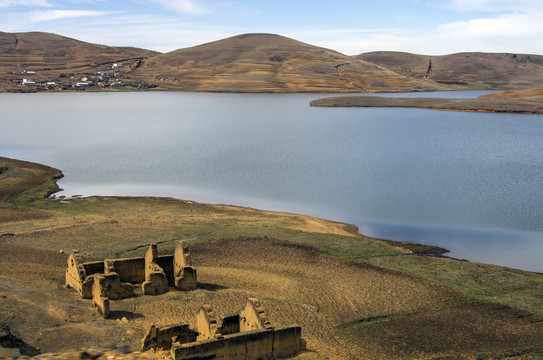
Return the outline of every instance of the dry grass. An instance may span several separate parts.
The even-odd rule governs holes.
[[[543,97],[543,89],[533,89],[517,91],[509,91],[493,93],[481,96],[479,98],[490,98],[511,99],[524,99],[528,100],[531,98],[535,98],[535,99]]]

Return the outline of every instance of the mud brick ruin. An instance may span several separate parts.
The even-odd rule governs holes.
[[[172,360],[207,359],[253,360],[260,359],[264,360],[292,356],[296,354],[305,348],[305,342],[301,337],[301,328],[297,325],[281,328],[274,328],[270,323],[259,301],[254,298],[250,298],[243,309],[238,313],[226,316],[217,321],[210,307],[206,305],[199,308],[196,315],[197,330],[191,330],[187,324],[179,324],[162,327],[151,326],[142,342],[142,351],[154,348],[171,349]]]
[[[217,320],[211,308],[206,305],[199,307],[196,316],[196,331],[186,324],[160,326],[152,325],[142,341],[142,352],[154,348],[170,349],[173,360],[213,359],[248,360],[264,360],[292,356],[305,349],[305,342],[301,337],[301,328],[296,325],[274,329],[259,301],[254,298],[250,298],[244,308],[237,313],[225,316]],[[119,259],[106,259],[102,261],[83,262],[78,251],[74,250],[69,257],[66,272],[66,286],[77,290],[82,298],[90,299],[102,317],[108,318],[110,314],[110,300],[117,300],[134,296],[134,284],[140,284],[142,295],[159,295],[168,291],[170,286],[180,290],[192,290],[197,288],[196,270],[192,267],[190,254],[185,241],[179,241],[173,255],[158,255],[156,244],[151,244],[144,257]]]
[[[83,262],[78,251],[74,250],[68,258],[68,267],[66,271],[66,286],[77,290],[83,299],[92,299],[99,313],[105,318],[109,317],[109,300],[118,300],[129,297],[134,296],[134,284],[141,284],[142,294],[147,295],[159,295],[168,291],[170,285],[179,290],[192,290],[197,288],[196,270],[192,267],[190,254],[185,241],[179,241],[173,255],[158,255],[156,244],[151,244],[144,257],[119,259],[107,259],[103,261]]]

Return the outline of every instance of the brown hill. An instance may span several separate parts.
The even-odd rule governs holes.
[[[463,87],[502,89],[525,89],[539,87],[543,78],[543,56],[535,55],[496,53],[482,53],[476,52],[455,54],[440,56],[431,56],[397,52],[380,51],[367,53],[356,56],[357,59],[367,61],[393,70],[399,73],[416,78],[428,78],[438,83]]]
[[[270,34],[244,34],[213,42],[160,55],[148,59],[132,75],[157,84],[162,88],[199,91],[283,92],[349,92],[372,91],[415,91],[444,89],[440,85],[396,73],[381,66],[361,60],[327,49],[314,46],[281,36]]]
[[[11,66],[18,70],[45,70],[57,68],[67,69],[120,61],[124,59],[136,57],[145,57],[157,54],[147,50],[132,48],[118,48],[88,43],[54,34],[38,32],[20,33],[6,33],[0,32],[0,59],[2,66]]]
[[[10,89],[15,90],[24,88],[21,84],[22,77],[29,78],[36,81],[49,82],[57,79],[62,74],[71,74],[83,76],[92,72],[110,70],[112,64],[125,62],[129,69],[137,60],[156,55],[156,52],[142,49],[125,47],[113,47],[88,43],[54,34],[40,32],[18,33],[10,33],[0,32],[0,90]]]

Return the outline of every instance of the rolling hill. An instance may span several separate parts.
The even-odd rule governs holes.
[[[202,91],[277,92],[326,92],[407,91],[438,90],[444,87],[433,83],[413,78],[393,72],[383,67],[330,50],[303,43],[286,37],[270,34],[244,34],[197,46],[178,50],[147,59],[133,75],[150,82],[158,80],[159,86],[171,89]]]
[[[0,90],[15,90],[26,89],[21,84],[22,78],[27,78],[37,82],[52,82],[61,83],[60,78],[75,76],[74,81],[63,80],[69,83],[82,80],[75,77],[82,77],[93,72],[111,70],[112,64],[119,63],[126,63],[129,67],[147,57],[152,56],[157,53],[147,50],[127,47],[119,48],[88,43],[54,34],[40,32],[18,33],[10,33],[0,32]]]
[[[419,79],[426,78],[438,83],[460,87],[499,89],[527,89],[540,87],[543,80],[543,56],[505,53],[491,53],[469,52],[438,56],[419,55],[399,52],[380,51],[367,53],[356,56],[357,59],[367,61],[385,67],[402,74]]]
[[[0,67],[11,67],[15,70],[34,70],[75,69],[115,62],[133,58],[141,58],[156,54],[151,51],[133,48],[118,48],[88,43],[54,34],[37,32],[23,33],[0,33]]]

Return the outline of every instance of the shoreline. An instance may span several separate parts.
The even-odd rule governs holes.
[[[470,261],[468,260],[446,256],[445,254],[450,253],[450,250],[439,246],[384,238],[374,237],[361,233],[358,226],[343,222],[306,214],[279,210],[273,210],[263,209],[249,206],[221,203],[215,203],[183,199],[171,196],[154,196],[150,195],[146,196],[132,195],[94,195],[86,196],[82,195],[62,196],[56,197],[54,194],[64,190],[62,188],[51,193],[46,199],[52,201],[58,201],[63,203],[67,203],[73,200],[98,199],[115,199],[124,200],[137,199],[164,200],[215,208],[231,209],[255,212],[268,215],[293,216],[309,219],[315,219],[341,227],[342,230],[356,237],[367,238],[374,240],[381,241],[390,245],[411,251],[411,254],[400,255],[403,256],[441,256],[460,261]],[[526,270],[516,269],[522,271],[528,271]]]
[[[411,98],[391,97],[369,96],[338,96],[336,97],[327,97],[311,101],[309,106],[318,107],[383,107],[406,108],[413,108],[434,110],[453,111],[487,112],[494,113],[529,114],[543,114],[543,106],[541,103],[520,99],[489,98],[461,99],[437,98]]]
[[[333,220],[325,216],[315,215],[305,212],[300,212],[277,209],[273,210],[262,207],[250,205],[238,205],[234,203],[222,202],[213,202],[209,200],[186,199],[179,197],[168,195],[117,195],[113,194],[107,195],[79,195],[78,193],[68,196],[63,195],[58,197],[54,194],[65,190],[61,189],[52,193],[53,198],[49,197],[50,200],[57,201],[65,201],[91,199],[149,199],[166,200],[197,205],[211,208],[234,209],[244,211],[256,212],[267,215],[292,216],[300,217],[308,219],[315,219],[339,226],[345,231],[357,237],[366,238],[383,242],[389,245],[394,246],[411,251],[412,253],[398,256],[431,256],[448,258],[452,260],[475,263],[479,263],[532,273],[543,274],[543,271],[539,271],[489,261],[483,259],[477,260],[471,260],[463,256],[449,256],[454,251],[444,246],[436,245],[430,245],[422,241],[397,240],[394,236],[384,237],[362,233],[357,225],[339,220]],[[60,180],[65,176],[63,175],[56,180]]]
[[[118,195],[99,196],[101,195],[91,196],[74,195],[68,196],[63,195],[56,197],[57,193],[64,191],[57,182],[65,177],[61,170],[51,168],[46,165],[28,161],[8,158],[0,156],[0,161],[6,161],[7,163],[18,167],[25,163],[54,170],[56,174],[50,174],[51,187],[47,188],[43,198],[52,201],[58,201],[62,203],[73,201],[89,199],[156,199],[197,205],[206,207],[256,212],[269,215],[290,216],[295,216],[310,220],[315,219],[331,224],[340,228],[345,232],[357,237],[366,238],[383,242],[392,246],[395,246],[412,252],[408,255],[419,255],[442,256],[450,251],[442,247],[406,241],[397,241],[393,239],[385,239],[369,236],[361,233],[358,226],[342,222],[305,214],[278,210],[269,210],[246,206],[230,204],[209,203],[182,199],[171,196],[126,196]],[[9,200],[9,197],[0,202],[0,209],[2,209],[2,203]],[[18,196],[17,192],[11,196]]]

